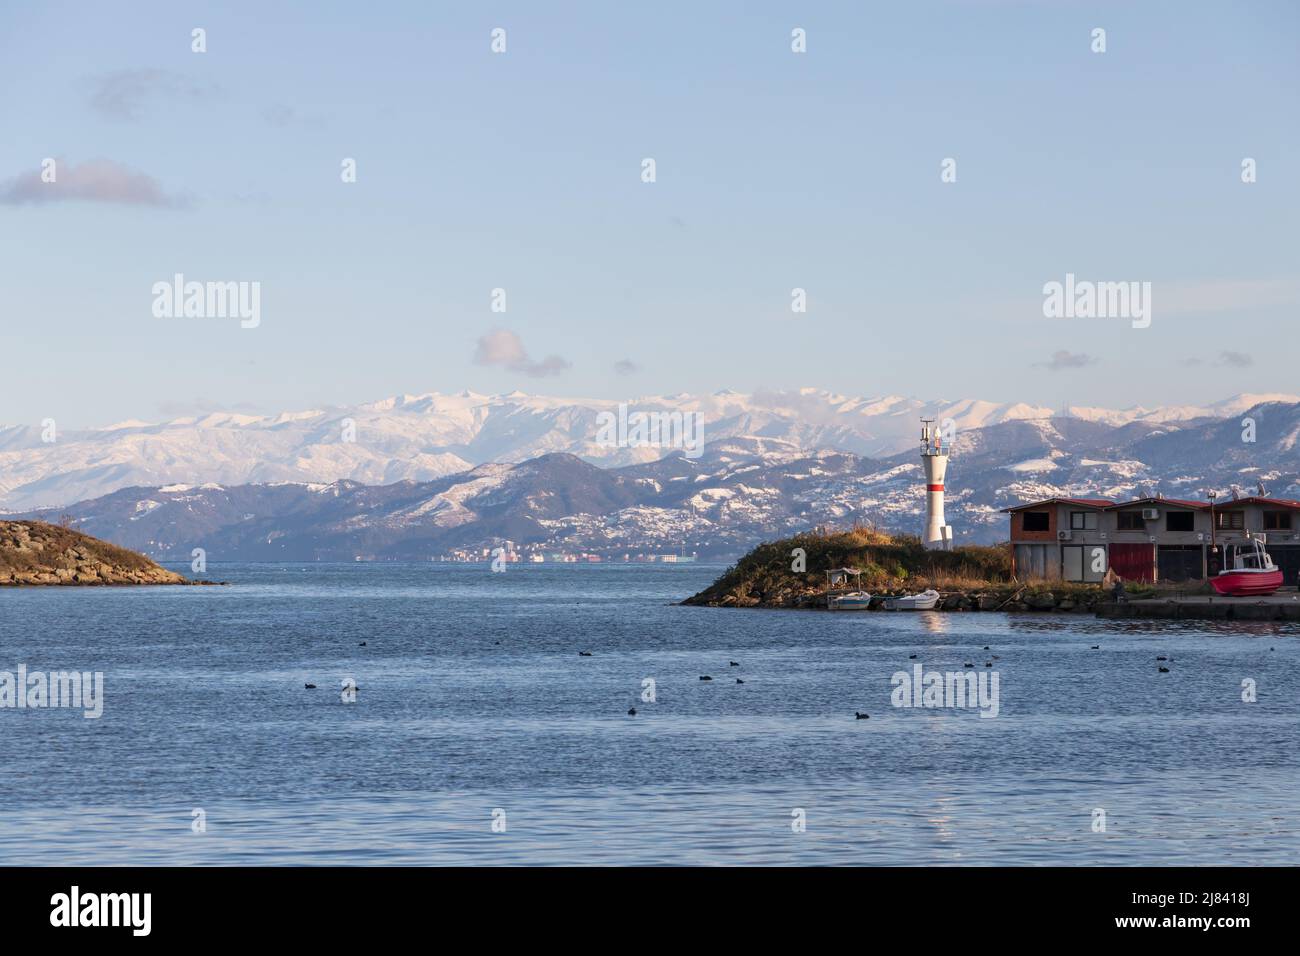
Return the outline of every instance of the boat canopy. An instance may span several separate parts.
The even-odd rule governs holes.
[[[1272,559],[1264,549],[1259,540],[1253,538],[1245,543],[1228,545],[1225,564],[1225,570],[1271,570],[1274,566]]]
[[[831,569],[826,572],[829,587],[833,588],[839,585],[847,583],[850,576],[857,578],[860,582],[861,571],[857,569],[846,567]]]

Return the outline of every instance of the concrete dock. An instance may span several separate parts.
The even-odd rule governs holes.
[[[1125,602],[1106,602],[1097,604],[1094,609],[1097,617],[1122,619],[1129,618],[1267,621],[1300,621],[1300,595],[1295,588],[1287,588],[1266,596],[1232,597],[1217,595],[1194,595],[1136,600]]]

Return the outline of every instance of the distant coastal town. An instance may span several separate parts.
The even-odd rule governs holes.
[[[515,542],[505,541],[498,547],[453,549],[443,554],[430,557],[429,561],[460,563],[490,563],[494,560],[508,564],[640,563],[662,563],[669,564],[692,563],[698,559],[698,553],[620,553],[571,552],[548,550],[534,546],[517,547]],[[374,556],[356,555],[355,561],[376,560]]]

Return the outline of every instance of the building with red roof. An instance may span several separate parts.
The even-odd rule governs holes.
[[[1284,575],[1284,586],[1300,585],[1300,501],[1255,496],[1201,501],[1154,496],[1120,502],[1101,498],[1057,497],[1008,507],[1013,572],[1017,578],[1099,582],[1110,572],[1125,581],[1200,581],[1218,572],[1224,546],[1238,544],[1252,538],[1262,541]]]

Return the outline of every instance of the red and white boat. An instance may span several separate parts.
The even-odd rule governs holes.
[[[1252,539],[1244,544],[1226,546],[1225,551],[1225,566],[1211,582],[1216,592],[1223,595],[1238,596],[1268,595],[1277,590],[1283,584],[1283,575],[1258,540]]]

